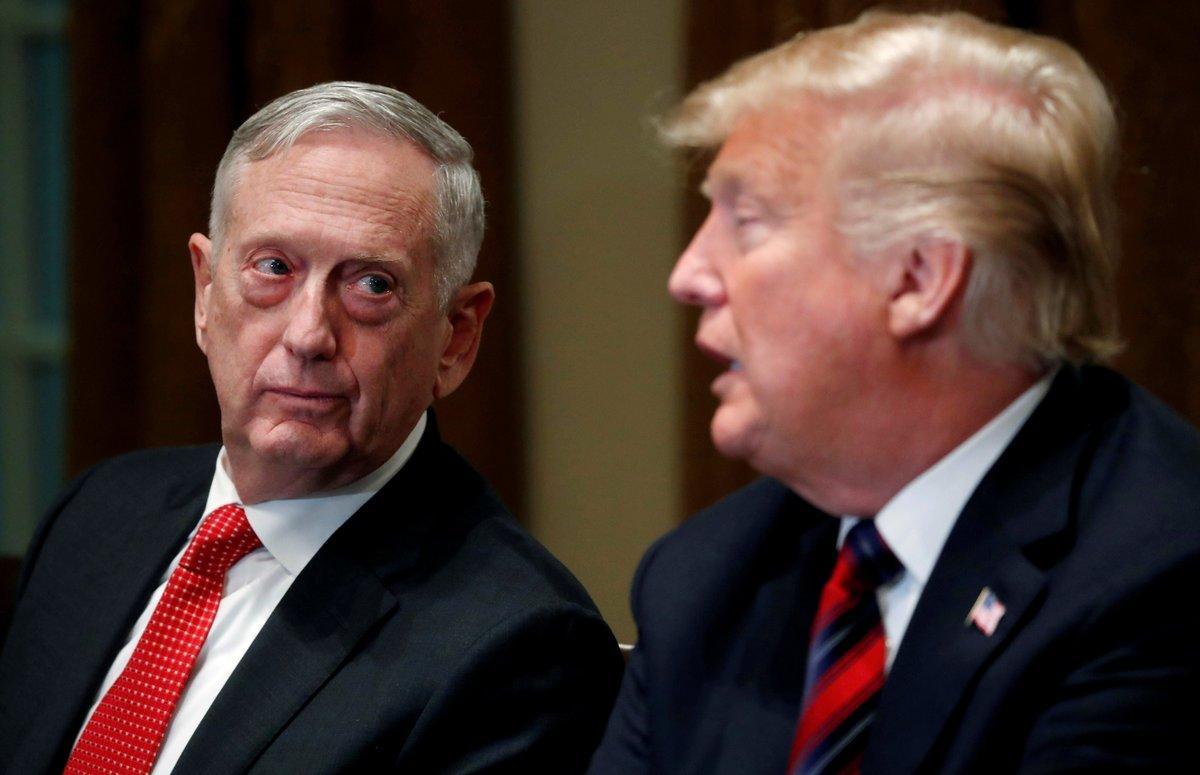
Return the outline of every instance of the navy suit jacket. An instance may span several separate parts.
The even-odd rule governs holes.
[[[921,595],[884,687],[863,765],[864,772],[1040,772],[1195,768],[1194,735],[1199,732],[1197,602],[1200,591],[1200,434],[1148,395],[1109,370],[1063,369],[1040,406],[979,485],[958,519]],[[613,716],[590,770],[595,773],[783,773],[801,705],[809,633],[822,586],[832,570],[838,524],[773,480],[761,480],[692,518],[649,550],[640,567],[631,597],[640,632]],[[990,638],[965,620],[983,587],[991,587],[1007,610]]]
[[[302,571],[224,686],[182,754],[175,773],[402,771],[414,772],[581,772],[601,733],[623,669],[612,634],[577,581],[512,520],[481,477],[437,436],[433,422],[404,468],[338,530]],[[40,527],[29,550],[11,628],[0,662],[0,773],[60,772],[105,672],[167,566],[201,516],[218,448],[209,447],[137,453],[102,464],[76,481]]]

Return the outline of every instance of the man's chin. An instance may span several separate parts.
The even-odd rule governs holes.
[[[294,423],[284,423],[257,437],[251,436],[250,445],[255,455],[265,462],[276,465],[293,466],[299,469],[317,469],[333,465],[345,458],[350,448],[349,441],[343,433],[323,431],[307,426],[299,428],[288,428]]]
[[[710,426],[710,435],[715,448],[722,455],[729,458],[751,462],[761,434],[761,430],[758,425],[732,408],[720,407],[714,416]]]

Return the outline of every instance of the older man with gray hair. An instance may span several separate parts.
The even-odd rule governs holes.
[[[457,388],[471,369],[494,294],[490,283],[470,281],[484,229],[484,205],[470,147],[459,134],[410,97],[388,88],[358,83],[330,83],[288,94],[260,110],[235,132],[215,175],[209,236],[191,235],[196,339],[209,364],[221,411],[222,446],[142,452],[100,464],[73,482],[39,527],[26,560],[8,642],[0,661],[0,770],[7,772],[375,772],[566,772],[582,770],[598,738],[619,680],[621,660],[611,633],[578,582],[514,522],[483,479],[439,437],[429,405]]]
[[[1116,125],[1106,91],[1081,57],[1064,43],[960,15],[869,14],[847,25],[805,34],[743,62],[693,92],[663,126],[670,144],[717,150],[703,185],[711,212],[676,265],[668,285],[676,300],[702,308],[695,343],[727,369],[711,385],[719,401],[710,429],[715,446],[769,476],[699,514],[649,550],[631,595],[640,633],[613,717],[591,769],[597,773],[1051,772],[1139,768],[1172,771],[1192,768],[1198,665],[1194,600],[1200,585],[1200,434],[1147,394],[1099,364],[1118,347],[1114,298]]]

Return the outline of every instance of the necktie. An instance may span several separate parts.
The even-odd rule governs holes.
[[[226,573],[234,563],[262,544],[247,521],[243,508],[229,503],[206,516],[171,576],[147,626],[123,671],[105,694],[84,729],[66,765],[65,773],[147,773],[151,770],[179,698],[214,619],[220,602]]]
[[[885,674],[885,640],[874,590],[895,577],[902,567],[879,535],[872,519],[861,520],[848,532],[832,575],[824,587],[814,623],[807,667],[805,700],[789,761],[789,774],[858,773]]]

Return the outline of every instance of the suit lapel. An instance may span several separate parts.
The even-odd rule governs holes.
[[[955,544],[949,543],[922,594],[884,688],[863,771],[888,772],[914,772],[935,743],[946,722],[966,694],[979,671],[1018,628],[1026,612],[1036,603],[1044,584],[1044,574],[1002,536],[984,526],[966,524],[974,529],[955,530]],[[989,637],[967,622],[967,616],[983,588],[990,588],[1006,609],[994,632]]]
[[[137,514],[122,513],[107,521],[112,527],[101,535],[89,530],[85,545],[72,553],[79,561],[71,571],[77,578],[69,587],[78,593],[59,602],[62,607],[54,621],[69,623],[66,631],[53,635],[59,642],[49,646],[47,650],[71,655],[62,668],[44,688],[37,721],[13,761],[13,771],[30,772],[61,769],[107,671],[169,563],[201,516],[206,490],[202,481],[168,499],[147,498]]]
[[[294,583],[222,689],[189,742],[174,771],[178,773],[242,773],[305,703],[343,663],[349,653],[374,624],[396,606],[396,599],[341,541],[327,544]]]
[[[1036,610],[1045,582],[1045,572],[1070,531],[1074,471],[1088,444],[1079,407],[1073,405],[1076,375],[1065,369],[1041,405],[978,487],[960,515],[922,593],[884,688],[863,767],[867,772],[911,772],[917,770],[933,750],[955,710],[969,694],[979,674]],[[1006,610],[990,637],[967,621],[974,604],[984,587],[990,589]]]
[[[399,605],[388,584],[401,584],[405,573],[418,566],[434,542],[429,536],[453,521],[438,504],[439,484],[447,475],[448,466],[431,411],[427,430],[413,456],[395,477],[337,531],[299,575],[231,675],[183,751],[174,772],[210,775],[245,772],[321,687],[341,668],[356,645]]]

